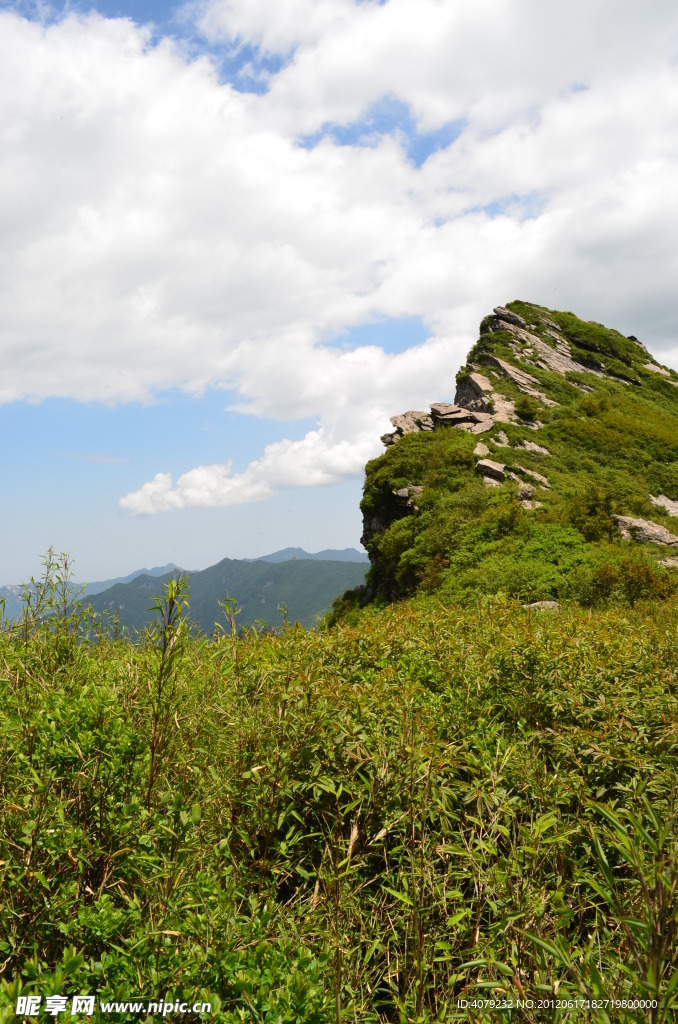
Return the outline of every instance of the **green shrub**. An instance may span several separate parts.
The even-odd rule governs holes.
[[[445,610],[434,594],[398,608],[361,611],[360,625],[313,633],[289,626],[277,635],[185,639],[168,676],[175,736],[158,763],[149,797],[157,675],[162,659],[162,620],[152,646],[93,638],[80,641],[77,657],[55,675],[48,671],[59,643],[55,631],[32,633],[26,645],[18,628],[0,634],[0,833],[3,885],[0,895],[0,949],[5,965],[0,1011],[10,1021],[18,993],[95,993],[100,1000],[127,999],[131,994],[210,1001],[215,1022],[274,1020],[304,1022],[450,1019],[460,999],[483,995],[537,998],[557,986],[561,996],[657,997],[659,1021],[675,1014],[677,816],[675,739],[678,605],[669,599],[660,613],[638,599],[636,610],[535,615],[503,596]],[[558,569],[577,562],[584,542],[574,529],[547,524],[520,536],[522,564]],[[620,552],[620,579],[637,586]]]
[[[530,421],[534,421],[538,418],[540,411],[540,406],[536,400],[527,395],[521,394],[515,399],[515,410],[517,415],[523,420]]]

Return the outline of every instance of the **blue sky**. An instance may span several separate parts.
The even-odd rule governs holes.
[[[385,0],[212,0],[176,7],[158,3],[40,4],[0,2],[0,131],[4,147],[0,185],[0,422],[5,500],[1,507],[0,584],[18,582],[36,571],[49,544],[74,556],[80,578],[100,579],[171,560],[191,568],[295,544],[308,548],[359,546],[363,463],[381,452],[379,438],[392,414],[453,398],[455,373],[475,339],[479,320],[495,305],[520,297],[576,312],[639,336],[663,361],[678,366],[677,263],[678,12],[669,0],[658,0],[650,15],[629,0],[557,8],[530,0]]]

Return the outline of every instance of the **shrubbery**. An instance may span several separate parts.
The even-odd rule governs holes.
[[[9,1022],[18,993],[97,993],[100,999],[171,996],[212,1002],[214,1021],[337,1022],[467,1020],[456,999],[485,996],[657,998],[657,1012],[628,1013],[623,1019],[669,1021],[675,1011],[677,902],[677,607],[670,601],[662,611],[537,616],[504,599],[487,598],[467,610],[443,609],[435,596],[392,610],[362,612],[359,626],[314,633],[289,626],[278,635],[191,639],[182,632],[178,592],[160,602],[158,628],[136,646],[101,636],[64,646],[74,622],[51,617],[4,630],[0,638],[0,828],[3,876],[0,949],[5,966],[0,1016]],[[580,549],[574,530],[534,539],[535,551]]]

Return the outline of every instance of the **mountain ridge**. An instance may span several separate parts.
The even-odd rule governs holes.
[[[240,629],[264,621],[268,627],[281,626],[287,618],[308,628],[315,626],[319,618],[327,611],[338,594],[361,583],[364,579],[367,566],[364,562],[293,558],[278,562],[226,558],[206,569],[184,574],[188,582],[188,617],[192,625],[209,634],[213,632],[217,623],[225,626],[227,620],[217,602],[230,598],[237,603],[237,624]],[[162,577],[137,576],[127,584],[119,584],[97,595],[89,602],[96,613],[115,622],[115,627],[138,633],[158,617],[151,600],[160,593],[160,589],[175,572]]]
[[[272,609],[276,622],[283,622],[277,604],[287,605],[291,618],[309,627],[315,625],[318,616],[328,609],[333,599],[348,586],[359,584],[367,568],[368,556],[354,548],[325,550],[312,554],[301,548],[290,547],[253,559],[223,559],[203,570],[184,570],[172,562],[149,569],[136,570],[125,576],[84,584],[73,581],[68,587],[73,597],[79,596],[84,586],[83,601],[90,604],[98,614],[127,609],[120,617],[120,626],[138,631],[154,617],[148,606],[147,595],[157,595],[170,576],[184,575],[198,580],[200,585],[220,566],[284,565],[293,562],[311,562],[319,568],[296,572],[291,566],[273,574],[266,613],[270,614],[274,591],[276,596]],[[215,621],[223,617],[215,602],[229,596],[239,600],[241,586],[246,591],[246,601],[267,604],[266,595],[263,591],[255,598],[250,589],[266,571],[253,569],[248,575],[235,571],[235,592],[228,596],[223,589],[211,595],[200,595],[198,625],[204,630],[212,630]],[[5,599],[5,617],[14,622],[22,615],[24,585],[0,587],[0,597]],[[242,608],[240,622],[242,626],[251,625],[260,617]],[[292,595],[288,592],[294,579],[303,590]]]
[[[381,437],[387,451],[367,465],[362,503],[363,537],[371,565],[365,588],[336,604],[335,619],[362,604],[431,594],[446,602],[467,602],[498,592],[525,602],[572,600],[585,606],[666,596],[676,589],[678,559],[670,559],[678,538],[678,372],[661,365],[638,339],[571,314],[516,300],[495,310],[481,322],[478,338],[456,376],[455,402],[433,402],[428,410],[410,410],[391,418],[393,431]]]
[[[252,562],[256,561],[279,562],[296,559],[326,561],[358,562],[363,563],[368,561],[367,552],[359,552],[356,548],[334,549],[324,549],[315,553],[310,553],[299,547],[288,547],[272,553],[243,561]]]

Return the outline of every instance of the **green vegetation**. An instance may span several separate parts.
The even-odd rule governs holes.
[[[1,890],[0,947],[5,977],[0,986],[0,1020],[10,1021],[19,993],[96,993],[100,999],[169,997],[210,1001],[215,1021],[364,1022],[497,1019],[491,1011],[457,1010],[457,1000],[489,997],[657,999],[655,1011],[534,1011],[526,1020],[672,1021],[678,993],[678,783],[678,605],[637,604],[635,611],[534,615],[505,600],[487,599],[464,611],[424,597],[395,609],[363,611],[359,626],[316,632],[288,626],[278,634],[190,638],[186,632],[184,583],[170,584],[156,607],[156,625],[135,647],[100,630],[88,643],[75,638],[84,610],[60,605],[58,560],[43,583],[41,608],[0,635]]]

